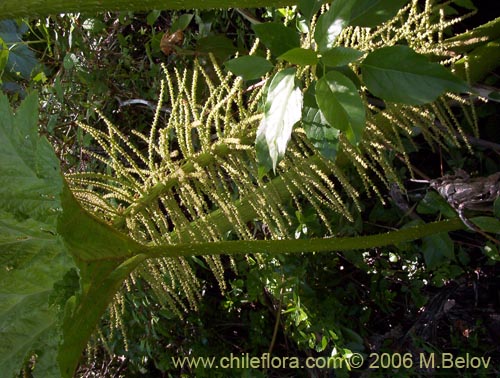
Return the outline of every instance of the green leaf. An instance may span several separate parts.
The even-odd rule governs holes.
[[[200,38],[197,42],[196,51],[202,53],[207,54],[212,53],[216,57],[218,61],[224,61],[235,53],[237,49],[233,44],[232,40],[222,35],[213,35],[208,37]]]
[[[179,30],[185,30],[189,25],[194,15],[192,14],[183,14],[173,22],[170,28],[170,32],[175,32]]]
[[[392,46],[376,50],[368,55],[361,65],[363,80],[369,91],[376,96],[388,101],[413,105],[420,105],[434,101],[437,97],[448,91],[455,92],[464,92],[470,89],[468,85],[440,64],[429,62],[425,56],[418,54],[408,47],[404,46]]]
[[[61,337],[58,325],[62,310],[60,306],[49,306],[49,298],[53,291],[54,284],[63,279],[66,272],[75,265],[67,253],[61,239],[57,234],[57,218],[61,208],[60,197],[63,182],[57,158],[47,140],[38,136],[38,102],[36,94],[28,96],[14,115],[5,96],[0,95],[0,270],[0,340],[0,370],[4,376],[16,376],[22,365],[33,353],[37,354],[34,377],[59,377],[60,373],[56,363],[57,349]]]
[[[62,187],[62,179],[60,175],[59,162],[46,138],[40,138],[37,131],[38,120],[37,97],[33,95],[27,97],[14,115],[5,96],[0,96],[0,209],[9,212],[21,220],[31,218],[46,223],[54,223],[59,214],[60,208],[60,201],[58,197]]]
[[[500,219],[500,197],[498,197],[494,202],[493,206],[494,216],[499,219]]]
[[[155,23],[159,16],[160,16],[161,12],[160,10],[153,10],[149,12],[146,18],[146,20],[147,24],[151,26]]]
[[[351,18],[349,24],[353,26],[372,27],[379,25],[395,16],[398,12],[409,0],[356,0],[355,4],[352,8]]]
[[[224,66],[235,75],[243,77],[244,80],[251,80],[260,78],[273,69],[274,65],[266,59],[262,57],[256,56],[242,56],[228,61],[224,63]]]
[[[28,26],[24,22],[19,25],[14,20],[0,20],[0,37],[7,45],[14,44],[9,51],[8,62],[4,73],[9,73],[13,76],[17,76],[18,72],[22,78],[29,79],[32,71],[38,63],[34,52],[30,50],[27,44],[23,43],[22,38],[23,34],[28,31]]]
[[[270,51],[276,56],[280,56],[287,51],[300,46],[300,38],[296,30],[289,28],[278,22],[255,24],[252,27],[257,36]]]
[[[304,95],[304,105],[302,111],[302,125],[308,138],[315,147],[319,150],[322,155],[331,160],[335,160],[338,147],[338,140],[339,130],[331,127],[320,110],[315,97],[315,88],[311,85]]]
[[[457,217],[457,213],[445,199],[435,191],[432,190],[427,192],[423,199],[418,203],[416,210],[419,214],[436,214],[439,212],[445,216],[449,218],[453,218]]]
[[[486,232],[499,234],[500,232],[500,220],[492,217],[479,216],[481,217],[475,217],[470,220],[483,231]]]
[[[345,27],[348,26],[351,15],[351,9],[353,6],[354,2],[350,0],[334,0],[329,10],[320,16],[317,23],[314,35],[314,39],[318,46],[319,51],[322,52],[332,48],[337,38]]]
[[[2,76],[7,65],[9,54],[8,46],[5,43],[1,37],[0,40],[0,84],[2,81]]]
[[[357,89],[354,83],[348,78],[342,74],[336,71],[330,71],[318,81],[315,88],[316,90],[315,97],[320,109],[325,118],[331,126],[345,132],[347,137],[351,143],[356,144],[360,141],[362,133],[365,127],[365,108]]]
[[[449,261],[454,259],[454,254],[453,243],[447,232],[433,235],[427,236],[423,238],[422,249],[423,254],[424,258],[426,264],[429,269],[434,269],[438,267],[443,264],[447,264]]]
[[[320,10],[321,6],[325,1],[323,0],[299,0],[298,3],[298,7],[301,13],[305,18],[308,22],[310,21],[313,16],[314,15]]]
[[[318,58],[316,52],[310,49],[298,48],[293,49],[289,50],[283,54],[278,57],[278,59],[284,60],[290,63],[295,64],[302,66],[315,65],[318,63]]]
[[[277,73],[273,78],[269,86],[266,99],[264,116],[257,131],[256,142],[257,157],[260,165],[275,171],[277,163],[282,159],[285,153],[288,142],[291,136],[292,128],[296,122],[300,120],[303,99],[303,95],[295,77],[296,69],[290,68]]]
[[[496,245],[490,242],[487,242],[483,249],[484,254],[490,259],[494,261],[499,262],[500,260],[500,253]]]
[[[344,47],[336,47],[325,51],[322,53],[321,60],[322,63],[327,66],[334,67],[343,66],[357,60],[362,57],[364,53],[358,50],[350,48]]]

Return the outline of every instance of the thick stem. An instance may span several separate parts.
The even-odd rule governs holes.
[[[458,217],[453,219],[425,224],[386,233],[366,236],[331,238],[309,239],[275,240],[252,240],[228,241],[186,244],[166,245],[150,247],[145,253],[150,258],[201,255],[218,255],[225,254],[229,255],[263,253],[275,255],[279,254],[325,252],[353,250],[366,250],[372,248],[398,244],[411,241],[434,234],[465,229],[464,225]]]
[[[246,0],[243,3],[238,0],[131,0],[24,0],[20,1],[6,0],[0,1],[0,19],[40,16],[45,16],[51,14],[82,12],[125,11],[144,11],[156,9],[187,9],[234,8],[244,6],[245,8],[260,7],[278,7],[295,4],[297,0]]]

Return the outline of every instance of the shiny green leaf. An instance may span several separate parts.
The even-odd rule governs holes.
[[[330,71],[318,81],[315,88],[316,90],[315,97],[321,111],[325,118],[331,126],[344,132],[351,143],[356,144],[360,141],[362,133],[365,127],[365,108],[357,89],[354,83],[348,78],[342,74],[336,71]]]
[[[314,15],[320,10],[321,6],[325,1],[323,0],[298,0],[298,7],[301,13],[306,19],[306,20],[310,21],[313,16]]]
[[[3,73],[7,65],[9,54],[8,46],[5,43],[1,37],[0,40],[0,83],[2,82],[1,78],[2,78]]]
[[[329,10],[320,16],[317,23],[314,35],[314,39],[318,46],[319,51],[322,52],[332,48],[337,38],[345,27],[348,26],[351,15],[351,9],[353,6],[354,2],[350,0],[334,0]]]
[[[277,58],[283,60],[290,62],[288,63],[296,64],[301,66],[314,65],[318,63],[318,58],[316,52],[310,49],[298,48],[293,49],[289,50]]]
[[[283,157],[295,123],[300,120],[303,99],[303,95],[295,77],[296,70],[290,68],[277,73],[273,78],[269,86],[266,99],[264,116],[257,131],[256,142],[256,147],[259,164],[267,169],[272,168],[275,172],[277,164]]]
[[[407,46],[392,46],[376,50],[368,55],[361,64],[361,70],[364,82],[371,93],[387,101],[412,105],[419,105],[432,102],[445,92],[465,92],[469,89],[468,85],[440,64],[429,62],[426,57],[415,52]]]
[[[364,53],[358,50],[350,48],[344,47],[336,47],[322,52],[321,61],[324,65],[328,66],[333,67],[343,66],[355,61],[362,57]]]
[[[335,160],[338,147],[338,140],[339,130],[330,126],[323,115],[316,101],[315,94],[315,90],[314,86],[310,86],[304,95],[304,105],[302,111],[302,125],[308,138],[315,147],[319,150],[322,155],[331,160]]]

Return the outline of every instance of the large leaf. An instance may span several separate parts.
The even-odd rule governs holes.
[[[314,38],[318,46],[319,51],[323,52],[333,47],[334,43],[341,32],[349,23],[351,16],[351,12],[354,2],[350,0],[334,0],[329,10],[320,16],[317,23],[314,35]]]
[[[13,20],[2,20],[0,23],[0,37],[7,45],[12,44],[14,45],[10,47],[8,60],[5,72],[11,74],[14,78],[18,72],[22,78],[29,79],[32,71],[38,63],[35,55],[33,51],[29,49],[28,45],[22,42],[22,36],[28,29],[27,25],[23,23],[19,25]]]
[[[5,43],[1,37],[0,38],[0,85],[2,82],[2,77],[5,69],[7,65],[9,54],[8,46]]]
[[[279,22],[268,22],[266,23],[256,24],[252,26],[257,36],[272,53],[274,56],[279,56],[287,51],[300,46],[300,39],[299,35],[295,29],[288,28]]]
[[[266,59],[262,57],[256,56],[242,56],[228,61],[224,63],[224,66],[230,71],[236,75],[241,76],[244,80],[248,80],[257,79],[263,76],[272,69],[274,65]]]
[[[331,160],[335,160],[338,146],[338,140],[339,130],[331,127],[320,110],[315,97],[315,90],[314,86],[310,86],[304,96],[304,104],[302,112],[302,125],[308,138],[311,142],[320,152],[324,156]]]
[[[335,128],[345,132],[349,140],[354,144],[359,143],[363,131],[365,127],[365,108],[357,89],[354,83],[344,75],[336,71],[330,71],[319,80],[316,85],[316,100],[323,115],[330,125]]]
[[[363,52],[352,48],[343,47],[339,46],[325,51],[322,54],[321,61],[324,65],[332,67],[337,67],[347,65],[347,64],[357,60],[363,56]]]
[[[7,98],[0,94],[0,270],[0,345],[0,370],[3,376],[12,376],[18,372],[26,358],[35,352],[38,356],[34,375],[41,377],[60,377],[56,362],[57,348],[60,338],[60,328],[56,326],[60,318],[60,306],[49,306],[49,300],[55,283],[61,280],[66,272],[73,266],[73,262],[66,252],[61,239],[57,234],[57,217],[60,212],[60,194],[62,190],[62,177],[59,170],[59,163],[48,141],[37,135],[38,114],[37,109],[38,104],[36,95],[29,96],[18,109],[15,116],[11,111]]]
[[[376,50],[368,55],[361,65],[363,80],[370,92],[387,101],[412,105],[419,105],[431,102],[445,92],[464,92],[469,89],[466,83],[454,75],[440,64],[429,62],[426,57],[417,53],[405,46],[392,46]]]
[[[237,51],[236,47],[234,45],[232,40],[223,35],[211,35],[207,37],[201,38],[197,41],[196,47],[196,51],[200,53],[208,54],[212,54],[216,57],[218,61],[222,62],[227,59]]]
[[[422,251],[427,268],[432,269],[437,268],[443,264],[449,264],[450,260],[454,260],[454,253],[453,242],[447,233],[441,233],[433,235],[427,236],[423,238]]]
[[[316,52],[310,49],[299,48],[295,48],[286,52],[278,57],[278,58],[300,66],[314,65],[318,63],[318,58]]]
[[[323,0],[298,0],[298,2],[297,3],[300,11],[307,21],[310,21],[313,15],[314,15],[320,10],[321,6],[325,1]]]
[[[350,25],[365,27],[374,27],[395,16],[397,13],[409,0],[356,0],[351,13]]]
[[[272,167],[274,171],[278,162],[284,156],[288,142],[290,139],[293,125],[300,120],[303,98],[301,90],[297,83],[295,76],[295,69],[286,69],[276,74],[273,78],[269,86],[266,99],[265,109],[265,113],[257,131],[256,142],[257,155],[260,164],[268,169]]]

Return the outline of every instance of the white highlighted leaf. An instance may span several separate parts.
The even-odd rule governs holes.
[[[272,168],[275,172],[277,163],[282,159],[285,153],[287,145],[291,137],[292,129],[295,123],[301,119],[301,114],[303,99],[303,95],[295,77],[295,69],[292,68],[281,71],[274,76],[270,84],[267,94],[265,106],[265,113],[257,131],[256,142],[256,148],[258,160],[260,165],[268,169]]]

